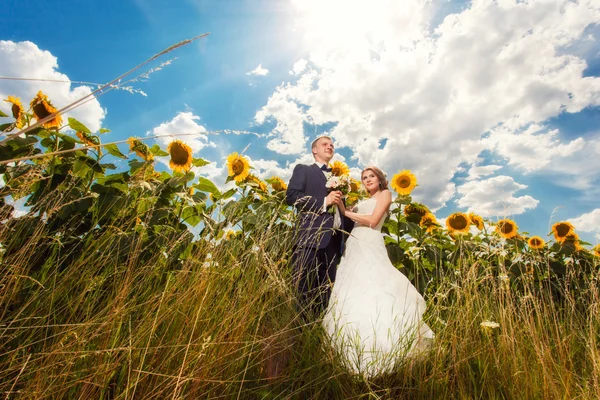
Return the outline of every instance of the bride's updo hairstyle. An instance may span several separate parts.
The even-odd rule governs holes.
[[[379,181],[379,188],[380,190],[384,190],[389,189],[388,185],[388,181],[383,171],[377,167],[373,166],[367,166],[361,173],[361,183],[363,174],[367,171],[372,171],[377,177]]]

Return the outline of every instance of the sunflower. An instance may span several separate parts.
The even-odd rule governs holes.
[[[146,161],[149,161],[154,159],[153,155],[150,151],[147,145],[135,138],[132,137],[127,140],[130,146],[130,152],[135,152],[138,156]]]
[[[600,244],[599,244],[595,246],[592,250],[594,254],[596,257],[600,257]]]
[[[354,205],[358,201],[360,197],[354,192],[352,192],[347,195],[345,200],[346,202],[346,208],[348,208]]]
[[[244,156],[240,155],[236,152],[234,152],[227,157],[227,163],[229,175],[231,177],[237,182],[239,183],[248,177],[250,171],[250,167],[248,161]]]
[[[568,222],[564,221],[556,223],[552,227],[552,231],[554,235],[555,239],[558,243],[563,243],[569,235],[574,234],[574,226]]]
[[[426,228],[426,233],[432,233],[435,229],[439,228],[436,217],[431,213],[427,212],[429,213],[426,214],[421,218],[420,225],[422,228]]]
[[[225,239],[228,240],[234,239],[237,236],[238,232],[232,229],[230,229],[226,231],[225,235]]]
[[[469,233],[470,220],[467,214],[461,212],[457,212],[450,215],[446,220],[446,226],[448,230],[451,234],[462,233]]]
[[[482,217],[478,215],[473,213],[469,213],[468,216],[472,224],[479,230],[483,230],[484,226],[483,218]]]
[[[77,130],[76,135],[86,146],[95,146],[99,145],[99,141],[98,138],[92,135],[88,135],[85,133]]]
[[[256,183],[258,185],[258,189],[265,192],[267,191],[267,185],[256,176],[252,174],[249,174],[247,178],[247,181]]]
[[[172,170],[178,172],[187,172],[191,167],[193,159],[192,155],[192,151],[191,147],[184,143],[178,140],[174,140],[168,145],[167,150],[170,155],[170,160],[169,165]]]
[[[353,178],[350,178],[350,191],[356,193],[359,191],[361,186],[361,182]]]
[[[507,239],[514,238],[518,233],[518,228],[517,224],[513,221],[509,219],[502,219],[497,222],[496,227],[496,231],[503,237]]]
[[[417,182],[416,177],[408,170],[403,170],[394,175],[391,181],[391,186],[398,194],[403,195],[409,195],[416,186]]]
[[[281,178],[277,177],[273,177],[271,178],[272,182],[271,185],[274,190],[277,191],[284,191],[287,189],[287,185],[285,183]]]
[[[537,236],[532,236],[534,237],[529,238],[527,242],[530,248],[535,249],[540,249],[544,248],[545,244],[545,242],[541,237]]]
[[[5,101],[12,104],[11,109],[13,116],[15,119],[15,124],[18,129],[20,129],[24,126],[25,122],[25,115],[23,106],[19,98],[13,96],[9,96]]]
[[[430,212],[426,206],[420,203],[413,202],[415,203],[410,203],[405,206],[403,212],[405,216],[409,216],[411,214],[419,214],[422,218]]]
[[[574,232],[572,232],[567,235],[561,243],[564,245],[569,244],[573,246],[575,251],[579,251],[584,250],[580,243],[580,239],[578,235]]]
[[[35,98],[31,101],[30,106],[32,108],[34,116],[38,121],[51,115],[56,113],[56,115],[50,120],[44,123],[43,126],[45,128],[60,128],[62,124],[62,116],[56,111],[58,111],[51,103],[46,95],[39,91]]]
[[[334,161],[331,166],[332,170],[331,172],[333,176],[337,176],[348,175],[350,171],[349,168],[344,162],[340,161]]]

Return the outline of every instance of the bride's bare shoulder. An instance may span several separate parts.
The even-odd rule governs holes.
[[[390,191],[391,190],[385,189],[383,190],[377,194],[377,199],[388,200],[390,200],[391,202],[392,195]]]

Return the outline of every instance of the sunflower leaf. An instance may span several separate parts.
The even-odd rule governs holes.
[[[114,164],[110,163],[102,163],[104,164],[100,164],[100,166],[106,169],[115,170],[117,168]]]
[[[395,239],[390,236],[384,236],[384,242],[387,246],[389,244],[394,245],[398,245],[398,243],[396,239]]]
[[[221,198],[223,199],[227,199],[234,195],[234,194],[238,191],[234,188],[227,191],[228,192],[223,193]]]
[[[8,132],[12,130],[14,128],[15,124],[13,123],[8,123],[0,125],[0,132]]]
[[[213,194],[215,195],[219,195],[221,194],[219,190],[214,184],[213,182],[208,179],[203,177],[199,177],[198,183],[192,186],[194,187],[200,191],[204,192],[208,192]]]
[[[39,127],[31,130],[25,133],[25,135],[32,136],[37,136],[43,138],[47,138],[52,136],[52,134],[44,128]]]
[[[86,160],[79,159],[75,161],[73,165],[72,170],[73,175],[82,178],[88,177],[87,176],[91,168],[85,161]]]
[[[101,134],[108,133],[112,131],[109,129],[104,128],[100,128],[98,132]]]
[[[74,118],[70,117],[68,119],[68,123],[70,128],[76,131],[85,132],[83,133],[91,134],[92,132],[83,124]]]
[[[1,110],[0,111],[0,117],[8,117],[8,115]]]
[[[183,209],[182,213],[182,217],[185,222],[192,226],[196,226],[201,220],[201,218],[198,211],[196,207],[190,206],[188,206]]]
[[[192,164],[196,167],[201,167],[210,164],[210,162],[201,158],[193,158]]]
[[[127,159],[127,155],[126,157],[123,153],[121,153],[116,144],[108,144],[103,146],[108,152],[110,154],[116,157],[124,159]]]
[[[158,144],[154,144],[153,146],[149,148],[150,152],[155,156],[167,156],[170,154],[162,150]]]
[[[42,146],[48,149],[51,149],[54,145],[54,140],[50,138],[45,138],[40,142]]]

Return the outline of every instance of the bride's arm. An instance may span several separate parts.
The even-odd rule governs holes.
[[[358,214],[341,207],[340,208],[344,215],[354,221],[363,225],[371,227],[377,225],[381,219],[388,210],[391,204],[392,200],[392,196],[390,190],[383,190],[377,199],[377,202],[374,210],[370,215],[364,214]]]

